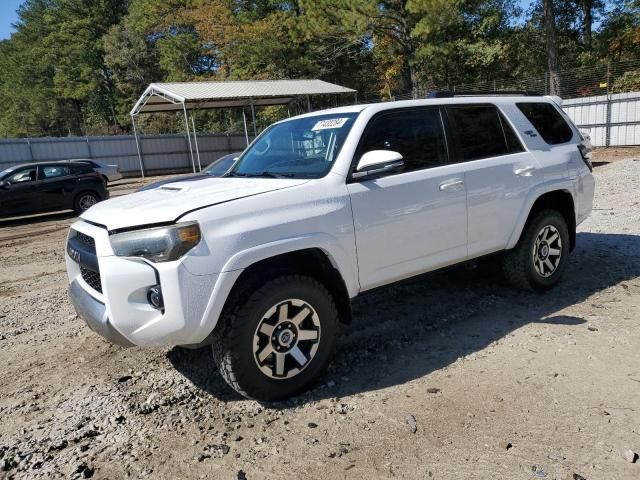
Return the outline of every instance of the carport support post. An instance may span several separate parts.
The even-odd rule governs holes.
[[[184,102],[183,104],[183,108],[185,123],[188,142],[189,149],[190,151],[190,155],[193,168],[193,173],[196,173],[195,160],[194,160],[192,144],[191,139],[189,126],[186,108],[186,104]]]
[[[31,140],[28,136],[27,141],[27,143],[29,148],[30,160],[32,163],[34,160],[33,149],[32,147]]]
[[[194,119],[193,114],[191,115],[192,127],[193,133],[196,151],[196,154],[198,163],[198,167],[199,171],[202,171],[200,158],[199,149],[196,131]]]
[[[244,131],[245,131],[246,143],[247,147],[249,145],[249,141],[247,123],[245,111],[243,106],[242,114],[243,114]]]
[[[311,112],[311,103],[310,96],[308,95],[306,96],[307,102],[307,106],[308,112]]]
[[[131,114],[132,123],[137,150],[139,160],[141,175],[143,179],[145,177],[144,172],[143,162],[142,155],[141,147],[139,139],[137,132],[135,121],[135,115]]]
[[[251,102],[251,109],[253,126],[254,134],[254,138],[257,137],[257,128],[256,124],[255,107],[253,102]]]

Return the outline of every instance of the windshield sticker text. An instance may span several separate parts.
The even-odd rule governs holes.
[[[336,118],[334,119],[330,119],[318,121],[311,130],[315,131],[327,129],[341,128],[348,120],[348,118]]]

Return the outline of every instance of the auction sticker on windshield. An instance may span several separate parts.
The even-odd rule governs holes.
[[[328,119],[319,121],[315,124],[311,130],[315,131],[327,129],[340,128],[350,119],[347,118],[337,118],[333,119]]]

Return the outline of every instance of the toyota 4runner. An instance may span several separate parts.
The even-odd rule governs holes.
[[[361,292],[460,262],[502,251],[503,273],[517,287],[538,291],[548,290],[560,280],[576,241],[576,228],[591,212],[594,186],[588,152],[580,134],[554,98],[525,96],[452,97],[350,106],[315,112],[278,122],[263,131],[222,178],[196,177],[99,203],[85,212],[69,231],[66,252],[70,296],[78,314],[96,332],[119,346],[212,345],[214,359],[225,380],[242,395],[261,400],[283,399],[306,390],[329,364],[341,323],[351,322],[350,300]]]

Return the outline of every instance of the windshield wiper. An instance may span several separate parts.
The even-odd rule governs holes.
[[[264,172],[248,173],[230,172],[229,176],[247,177],[256,178],[292,178],[296,175],[293,173],[277,173],[269,171],[262,171]]]

